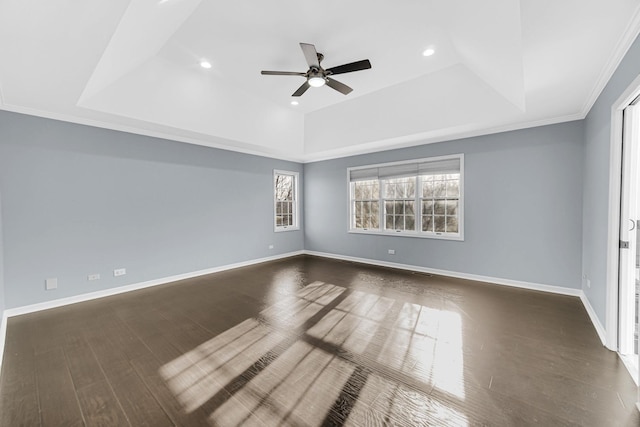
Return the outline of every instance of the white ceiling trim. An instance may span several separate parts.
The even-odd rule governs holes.
[[[462,131],[444,136],[429,136],[432,132],[382,140],[369,143],[354,147],[350,147],[316,154],[305,155],[302,163],[310,163],[322,161],[396,149],[443,142],[494,134],[562,123],[585,119],[586,116],[581,113],[578,113],[569,115],[515,124],[509,124],[487,128]]]
[[[180,136],[167,132],[153,131],[130,126],[53,112],[6,104],[0,104],[0,110],[17,113],[88,126],[185,143],[280,160],[302,163],[310,163],[370,153],[450,141],[525,129],[585,119],[586,115],[581,113],[559,117],[516,124],[511,124],[484,129],[478,129],[459,132],[455,134],[438,137],[427,134],[418,134],[376,141],[359,146],[340,149],[322,153],[299,156],[284,156],[280,154],[270,154],[260,150],[252,150],[196,138]]]
[[[208,147],[213,148],[280,160],[304,163],[306,159],[299,157],[282,155],[279,153],[268,153],[261,150],[254,150],[206,140],[202,139],[175,135],[174,133],[157,131],[151,130],[109,122],[54,112],[7,104],[0,104],[0,110],[66,122],[122,132],[173,141]]]
[[[584,118],[589,112],[604,89],[633,43],[640,34],[640,5],[636,10],[632,18],[620,39],[616,45],[616,47],[612,52],[607,64],[603,69],[586,102],[582,109],[582,114]]]
[[[208,73],[201,72],[201,68],[185,72],[183,68],[160,57],[154,57],[149,61],[103,90],[81,105],[94,118],[102,113],[125,120],[138,120],[155,130],[164,129],[182,136],[201,138],[207,141],[231,142],[231,146],[239,145],[246,148],[264,149],[265,153],[282,153],[287,156],[298,156],[303,153],[299,145],[303,137],[302,115],[293,109],[273,104],[251,93],[235,90],[233,86],[219,79],[209,79]],[[136,97],[127,97],[131,93],[136,93]]]

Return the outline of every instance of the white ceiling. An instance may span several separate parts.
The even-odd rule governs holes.
[[[638,0],[407,0],[395,3],[387,0],[302,2],[295,0],[225,2],[194,0],[0,0],[0,109],[9,110],[205,145],[300,161],[309,161],[583,118],[640,29],[640,5]],[[306,71],[308,67],[298,43],[312,43],[324,56],[324,68],[369,58],[373,69],[334,76],[354,89],[347,97],[327,87],[311,88],[299,99],[300,105],[290,106],[291,95],[305,80],[297,76],[262,76],[260,70]],[[427,46],[436,49],[432,57],[421,56]],[[205,58],[213,67],[207,70],[198,65]]]

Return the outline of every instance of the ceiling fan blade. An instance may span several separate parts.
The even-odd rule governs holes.
[[[293,76],[305,76],[305,73],[300,72],[296,72],[276,71],[261,71],[262,76],[263,75],[274,75]]]
[[[309,67],[314,67],[318,68],[320,67],[318,59],[318,55],[315,46],[311,44],[303,43],[299,43]]]
[[[308,81],[304,81],[306,82],[296,90],[292,95],[294,97],[298,97],[305,93],[310,87]]]
[[[326,84],[330,87],[340,92],[345,95],[349,94],[353,89],[346,85],[340,82],[335,80],[328,77],[326,79]]]
[[[326,69],[326,72],[329,74],[334,75],[346,73],[363,70],[371,68],[371,64],[369,60],[363,60]]]

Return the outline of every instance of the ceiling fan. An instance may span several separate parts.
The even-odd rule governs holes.
[[[331,78],[330,76],[368,69],[372,68],[369,59],[354,62],[326,69],[319,65],[324,58],[323,54],[317,52],[314,45],[305,43],[299,43],[309,67],[307,72],[264,71],[260,71],[262,75],[302,76],[307,80],[291,96],[298,97],[305,93],[311,87],[320,87],[326,85],[345,95],[349,94],[353,89],[342,83]]]

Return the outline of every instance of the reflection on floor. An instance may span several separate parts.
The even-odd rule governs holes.
[[[223,402],[211,413],[211,421],[221,425],[239,425],[245,422],[262,423],[269,425],[323,425],[333,421],[360,424],[370,418],[383,422],[400,421],[408,425],[427,424],[436,421],[450,425],[467,425],[466,416],[427,397],[435,387],[458,399],[464,400],[463,368],[460,318],[457,314],[359,291],[354,291],[317,281],[296,294],[262,311],[258,317],[247,320],[163,366],[159,371],[188,413],[210,401],[221,401],[216,397],[226,389],[233,390],[233,398]]]
[[[636,388],[616,353],[604,349],[579,298],[306,256],[298,256],[9,319],[0,386],[0,426],[224,426],[249,425],[272,426],[367,425],[430,426],[519,426],[534,425],[627,426],[640,425]]]

